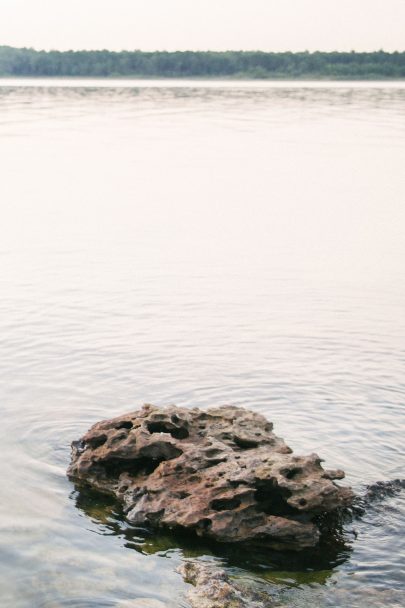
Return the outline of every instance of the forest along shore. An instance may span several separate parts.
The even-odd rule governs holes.
[[[347,52],[286,52],[236,51],[216,52],[210,51],[144,52],[139,50],[115,52],[106,50],[76,51],[48,51],[0,46],[0,76],[31,76],[112,77],[125,77],[198,78],[307,79],[372,80],[405,79],[405,52],[395,52],[391,53],[380,51],[367,53]]]

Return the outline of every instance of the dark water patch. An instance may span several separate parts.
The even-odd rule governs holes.
[[[391,499],[401,494],[405,489],[405,480],[401,479],[395,479],[376,482],[372,484],[367,485],[356,497],[351,508],[346,511],[349,517],[359,518],[371,512],[377,513],[382,509],[389,509],[390,505],[386,503]]]
[[[396,479],[391,481],[383,481],[377,482],[368,486],[365,493],[363,500],[366,505],[371,505],[385,500],[386,499],[397,495],[401,492],[405,490],[405,479]]]

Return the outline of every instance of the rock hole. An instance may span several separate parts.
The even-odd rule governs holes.
[[[222,458],[220,459],[216,458],[212,458],[212,459],[206,461],[205,464],[205,469],[213,467],[226,461],[226,458]]]
[[[235,509],[241,505],[241,500],[236,497],[231,497],[233,498],[228,498],[216,499],[211,502],[211,508],[217,511],[231,510]]]
[[[302,497],[299,501],[299,505],[301,506],[305,506],[307,503],[308,502],[304,499]]]
[[[132,429],[133,427],[133,423],[130,421],[122,421],[115,426],[115,429],[119,430],[120,429]]]
[[[146,516],[147,519],[149,523],[156,526],[164,515],[165,511],[165,509],[161,509],[155,512],[149,512]]]
[[[255,448],[258,446],[258,442],[255,440],[246,438],[242,438],[237,436],[234,437],[234,442],[239,448],[244,449],[250,449]]]
[[[187,429],[184,427],[180,427],[170,431],[171,436],[176,439],[185,439],[189,437],[189,433]]]
[[[212,525],[212,523],[211,519],[207,518],[202,518],[204,519],[199,520],[196,526],[197,530],[199,529],[205,531],[210,529]]]
[[[128,436],[128,434],[124,432],[125,433],[121,433],[115,436],[110,439],[110,444],[113,444],[124,439]]]
[[[232,488],[236,488],[240,486],[241,485],[249,485],[249,482],[245,480],[231,480],[230,479],[229,484]]]
[[[147,423],[147,428],[149,432],[149,433],[153,434],[154,433],[169,433],[172,429],[171,424],[169,427],[167,422],[161,421],[154,421],[156,422],[151,422]]]
[[[142,474],[149,475],[154,472],[159,465],[164,459],[142,458],[133,459],[115,458],[111,458],[100,463],[105,473],[106,477],[111,478],[118,478],[123,473],[127,473],[133,476]]]
[[[298,467],[291,469],[286,469],[282,471],[280,471],[281,474],[288,479],[293,479],[302,473],[302,468]]]
[[[94,437],[93,437],[87,442],[90,446],[91,448],[96,449],[101,446],[105,444],[107,440],[107,436],[105,434]]]
[[[285,488],[280,488],[277,483],[276,479],[272,478],[268,480],[258,482],[256,485],[255,499],[259,504],[260,509],[267,514],[276,515],[284,515],[295,514],[299,511],[288,504],[287,499],[291,496],[291,492]]]
[[[223,452],[219,449],[215,448],[212,448],[205,451],[205,456],[209,458],[211,458],[217,456]]]
[[[173,438],[178,439],[184,439],[189,437],[189,431],[184,427],[173,427],[172,424],[164,421],[158,421],[156,422],[149,422],[147,425],[148,430],[151,434],[156,433],[166,433],[170,434]]]
[[[220,439],[224,441],[231,441],[235,438],[234,437],[231,433],[227,432],[222,432],[219,436]]]

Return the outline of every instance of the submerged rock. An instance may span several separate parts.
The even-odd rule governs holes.
[[[353,496],[350,488],[337,486],[333,480],[345,477],[341,470],[323,470],[319,455],[295,456],[283,440],[272,433],[273,425],[262,416],[246,409],[228,406],[203,411],[172,406],[164,408],[145,405],[141,410],[96,424],[78,441],[72,442],[72,459],[68,471],[69,478],[85,482],[96,489],[115,495],[123,504],[127,519],[134,524],[157,526],[170,529],[184,529],[221,542],[261,543],[273,548],[298,550],[316,546],[320,535],[316,520],[317,516],[350,504]]]
[[[275,608],[276,604],[267,594],[230,578],[225,571],[214,564],[198,562],[187,561],[178,568],[178,572],[183,576],[185,582],[189,583],[194,586],[187,594],[187,598],[192,608],[247,608]]]

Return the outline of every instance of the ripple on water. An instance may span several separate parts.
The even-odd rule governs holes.
[[[188,538],[135,529],[127,524],[115,502],[74,487],[65,476],[72,442],[96,421],[138,408],[144,402],[204,407],[230,403],[255,409],[274,422],[276,431],[299,453],[318,451],[331,468],[342,467],[355,490],[363,493],[365,483],[404,477],[403,431],[405,338],[403,163],[405,89],[401,86],[226,85],[126,86],[39,87],[0,86],[0,154],[2,161],[0,228],[0,375],[1,379],[0,604],[17,608],[76,606],[183,606],[186,586],[175,570],[183,559],[214,559],[235,576],[251,578],[288,606],[399,606],[404,582],[403,495],[389,496],[358,520],[344,524],[340,544],[323,549],[322,555],[290,556],[219,548]]]

